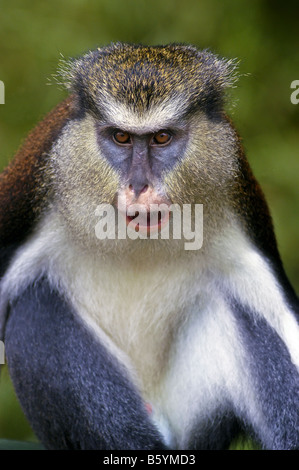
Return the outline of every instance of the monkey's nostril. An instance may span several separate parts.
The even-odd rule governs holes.
[[[130,192],[134,192],[136,197],[137,197],[141,194],[143,194],[147,192],[149,188],[149,185],[147,184],[140,184],[142,185],[135,183],[137,184],[130,184],[129,183],[128,188]]]
[[[149,186],[147,185],[145,185],[141,191],[140,193],[144,193],[148,190]]]

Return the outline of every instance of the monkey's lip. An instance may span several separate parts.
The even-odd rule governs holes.
[[[128,213],[125,214],[127,226],[137,232],[147,233],[149,235],[156,232],[160,231],[167,224],[169,220],[169,210],[157,211],[159,212],[148,211],[139,213],[137,210],[134,215],[128,215]]]

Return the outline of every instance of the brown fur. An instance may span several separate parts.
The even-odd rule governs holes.
[[[64,125],[74,114],[74,108],[72,105],[72,97],[68,97],[48,114],[34,129],[27,138],[8,167],[4,170],[0,176],[0,198],[1,202],[0,213],[0,241],[2,247],[18,243],[27,236],[40,213],[44,205],[46,193],[48,189],[45,183],[45,175],[43,171],[47,157],[47,153],[50,149],[56,137]]]

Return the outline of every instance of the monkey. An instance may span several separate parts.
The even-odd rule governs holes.
[[[227,449],[234,438],[243,431],[263,449],[286,450],[299,448],[299,355],[298,298],[286,275],[278,249],[268,204],[247,160],[242,142],[226,110],[229,95],[238,78],[237,62],[187,44],[149,46],[117,42],[96,49],[62,63],[57,77],[67,89],[68,96],[36,126],[0,177],[1,295],[1,338],[4,342],[10,375],[21,406],[39,440],[47,449],[152,450],[180,450]],[[173,206],[185,217],[185,209],[190,208],[191,222],[196,223],[195,208],[202,207],[203,240],[199,249],[186,249],[185,237],[162,237],[165,228],[174,226]],[[97,236],[95,228],[104,218],[103,205],[113,209],[112,228],[132,226],[144,208],[145,216],[123,237]],[[156,208],[155,236],[151,237],[152,205]],[[167,208],[166,214],[157,210],[162,205]]]

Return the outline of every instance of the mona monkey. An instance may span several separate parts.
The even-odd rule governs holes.
[[[224,110],[227,92],[236,80],[236,63],[188,45],[146,46],[117,43],[90,52],[64,64],[60,72],[70,94],[31,133],[0,178],[1,294],[1,337],[5,342],[7,361],[14,386],[22,407],[37,436],[47,449],[225,449],[241,429],[254,438],[263,449],[299,449],[299,354],[298,299],[286,276],[277,247],[267,203],[246,159],[239,137]],[[181,239],[149,238],[147,217],[144,238],[101,239],[95,235],[97,206],[104,204],[117,208],[120,200],[125,209],[124,218],[132,204],[142,204],[148,213],[152,204],[203,206],[203,244],[199,250],[185,250]]]

